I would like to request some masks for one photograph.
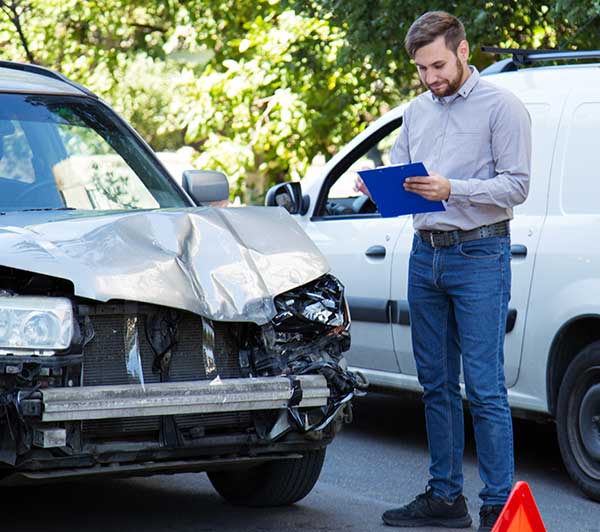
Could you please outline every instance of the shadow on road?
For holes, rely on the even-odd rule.
[[[203,474],[130,480],[98,480],[6,489],[2,492],[3,514],[3,529],[15,531],[51,530],[92,532],[99,531],[184,531],[205,532],[218,530],[239,531],[310,530],[315,522],[328,521],[328,514],[316,508],[299,505],[289,507],[270,509],[239,508],[229,505],[214,492]]]
[[[379,439],[391,440],[401,438],[403,443],[412,446],[421,446],[426,449],[427,443],[423,406],[419,395],[398,395],[370,393],[365,397],[354,400],[354,421],[346,430]],[[525,464],[528,470],[542,470],[546,472],[550,469],[557,471],[564,472],[556,436],[555,425],[551,423],[541,423],[513,418],[513,424],[516,468]],[[475,445],[470,415],[465,408],[465,452],[467,456],[475,457]]]

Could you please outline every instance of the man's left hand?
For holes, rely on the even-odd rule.
[[[444,177],[432,171],[429,176],[418,176],[407,178],[404,183],[405,190],[416,193],[429,200],[442,200],[447,201],[450,195],[451,189],[450,181]]]

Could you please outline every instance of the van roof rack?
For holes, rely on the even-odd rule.
[[[537,62],[552,61],[567,61],[571,60],[600,58],[600,50],[560,50],[505,48],[487,46],[483,46],[480,50],[484,53],[502,54],[501,55],[512,54],[511,58],[504,59],[497,62],[482,70],[481,74],[493,74],[503,72],[515,71],[522,66],[530,65]]]
[[[97,98],[95,94],[85,87],[71,80],[62,74],[46,67],[34,64],[14,62],[12,61],[0,60],[0,68],[4,68],[32,73],[54,79],[60,81],[77,89],[92,97]]]

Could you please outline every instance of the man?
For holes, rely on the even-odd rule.
[[[512,217],[512,207],[525,201],[528,193],[531,155],[531,122],[525,107],[514,95],[480,78],[476,69],[468,65],[469,49],[463,25],[456,17],[444,12],[428,12],[412,23],[405,40],[406,49],[416,65],[421,80],[428,91],[413,100],[405,112],[402,130],[391,152],[392,164],[423,161],[430,175],[406,180],[405,188],[428,199],[444,201],[446,211],[414,215],[415,236],[410,258],[408,290],[413,346],[419,380],[424,389],[425,413],[430,455],[430,478],[426,491],[405,506],[383,513],[384,523],[394,526],[470,527],[471,521],[463,495],[462,461],[464,442],[463,414],[459,383],[461,353],[466,393],[473,420],[480,474],[483,484],[479,532],[490,531],[511,491],[514,470],[512,424],[507,398],[503,366],[503,346],[510,288],[510,254],[509,221]]]

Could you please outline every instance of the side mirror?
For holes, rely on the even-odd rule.
[[[183,174],[182,184],[184,189],[192,198],[197,204],[227,200],[229,197],[229,185],[226,176],[222,172],[206,170],[185,170]]]
[[[280,206],[284,208],[291,214],[299,214],[304,215],[308,211],[310,200],[309,196],[303,196],[300,183],[296,182],[287,182],[275,185],[268,190],[265,199],[265,206]]]

